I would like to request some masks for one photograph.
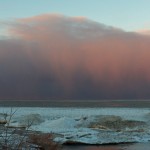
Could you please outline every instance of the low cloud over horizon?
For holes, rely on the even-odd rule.
[[[8,28],[9,38],[0,37],[0,99],[150,99],[150,70],[149,66],[150,62],[150,35],[140,32],[127,32],[121,29],[96,22],[83,17],[68,17],[58,14],[47,14],[28,18],[23,18],[6,23]]]

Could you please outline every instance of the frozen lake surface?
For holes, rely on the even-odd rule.
[[[82,108],[60,107],[56,108],[34,107],[14,107],[13,110],[17,110],[11,121],[11,126],[27,126],[28,122],[32,122],[31,130],[41,131],[45,133],[54,133],[57,135],[54,140],[61,143],[74,143],[97,144],[104,144],[117,143],[140,142],[148,142],[150,139],[150,108]],[[10,113],[10,107],[0,107],[1,121],[3,118],[3,114]]]

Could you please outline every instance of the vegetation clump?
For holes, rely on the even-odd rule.
[[[12,118],[17,110],[13,111],[13,109],[11,109],[10,113],[1,113],[0,116],[0,149],[5,150],[57,150],[61,148],[60,145],[54,142],[52,134],[45,134],[35,131],[31,130],[30,127],[34,124],[36,124],[32,121],[29,121],[28,124],[23,125],[25,126],[12,126],[11,124]],[[36,117],[36,120],[37,122],[37,118]],[[36,116],[38,117],[40,116]]]

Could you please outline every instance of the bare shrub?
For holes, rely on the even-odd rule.
[[[26,126],[20,126],[14,127],[16,126],[11,126],[11,122],[13,117],[17,110],[13,110],[12,107],[9,113],[1,113],[0,124],[0,149],[5,150],[56,150],[60,149],[60,145],[59,145],[54,142],[53,141],[53,136],[50,134],[44,134],[40,133],[40,135],[38,132],[31,130],[29,130],[32,125],[33,125],[33,121],[31,120],[29,120]]]
[[[39,150],[57,150],[61,148],[61,146],[60,145],[55,143],[54,141],[53,143],[53,139],[52,141],[53,137],[52,134],[47,134],[49,133],[45,134],[33,134],[29,136],[29,142],[33,144],[35,144],[39,146]]]

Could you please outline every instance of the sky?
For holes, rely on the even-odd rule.
[[[86,100],[91,99],[150,99],[150,71],[149,67],[150,61],[150,12],[150,1],[146,0],[79,0],[72,1],[68,0],[32,0],[28,1],[12,0],[0,0],[0,88],[0,99],[58,99],[74,99],[78,100],[82,99]]]
[[[150,12],[149,8],[150,4],[150,0],[43,0],[27,0],[29,1],[21,0],[12,0],[14,1],[6,0],[0,0],[0,19],[4,20],[8,19],[6,20],[17,18],[29,17],[47,13],[58,13],[69,16],[84,16],[92,20],[102,23],[120,28],[121,28],[128,31],[137,30],[150,27],[150,15],[149,17]]]

